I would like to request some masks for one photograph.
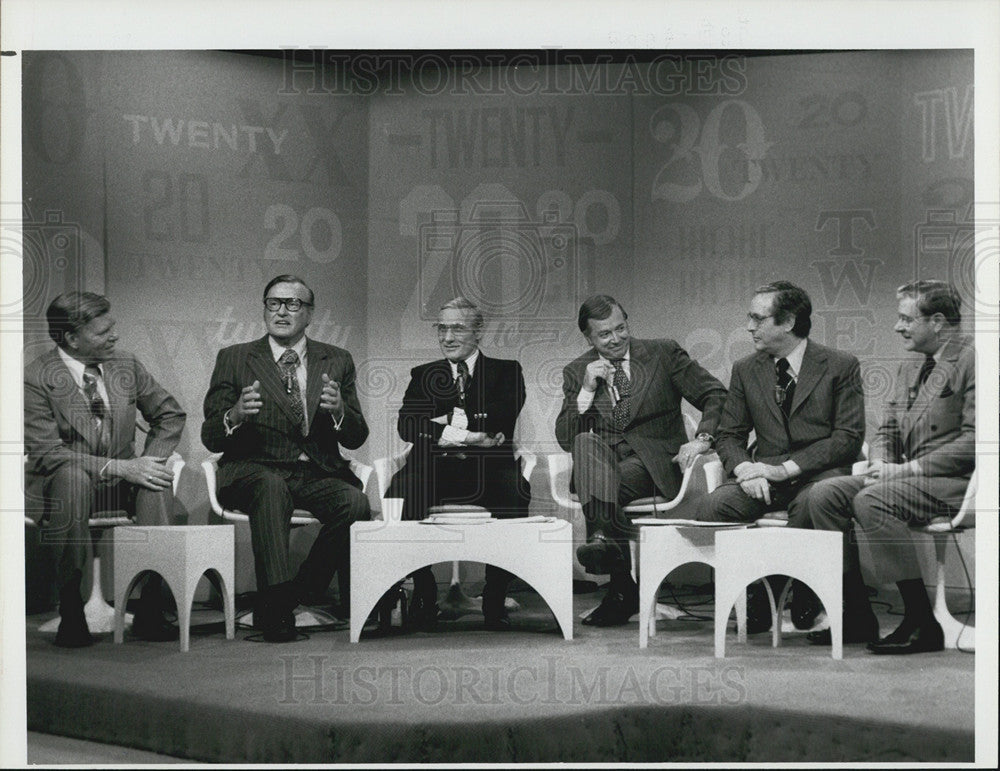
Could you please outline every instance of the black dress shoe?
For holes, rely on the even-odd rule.
[[[134,615],[132,627],[132,634],[136,637],[143,640],[157,642],[175,641],[179,639],[179,628],[167,621],[161,608],[146,608],[140,607]]]
[[[64,615],[61,617],[54,643],[56,646],[68,648],[80,648],[94,645],[94,639],[89,632],[85,617],[81,611],[78,618],[72,615],[68,618]]]
[[[620,545],[611,541],[602,533],[596,533],[584,544],[577,548],[576,556],[588,574],[599,575],[609,574],[622,565],[623,561],[622,551]]]
[[[761,583],[757,582],[748,586],[746,592],[747,617],[746,628],[747,634],[757,634],[769,631],[772,625],[772,616],[766,590]]]
[[[509,616],[505,610],[499,614],[484,615],[484,627],[489,631],[509,631],[511,628],[511,622]]]
[[[843,644],[851,644],[870,643],[878,640],[879,628],[877,618],[871,613],[866,616],[859,618],[845,615],[842,639]],[[826,646],[832,646],[832,633],[829,628],[808,633],[806,637],[808,642],[813,645]]]
[[[822,605],[814,592],[805,584],[795,579],[792,589],[790,615],[794,627],[799,630],[808,630],[814,626],[817,618],[822,609]]]
[[[264,641],[274,643],[282,643],[296,640],[298,635],[295,625],[294,609],[298,606],[297,587],[291,582],[284,582],[269,587],[259,594],[254,613],[255,626],[260,630]]]
[[[632,616],[638,612],[638,594],[637,589],[609,589],[607,593],[599,606],[582,621],[584,625],[603,627],[618,626],[627,624]]]
[[[440,611],[436,601],[430,601],[424,597],[414,594],[409,607],[406,619],[403,624],[404,631],[424,631],[428,632],[435,631],[437,627]]]
[[[928,652],[936,652],[944,649],[943,630],[936,620],[931,619],[910,630],[898,629],[885,638],[868,644],[867,648],[871,653],[881,655],[901,655]]]

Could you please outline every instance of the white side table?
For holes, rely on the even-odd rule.
[[[114,643],[122,643],[124,636],[124,614],[127,598],[144,571],[153,571],[159,574],[171,589],[177,605],[181,652],[187,652],[189,648],[191,610],[197,585],[204,574],[209,571],[217,578],[223,597],[227,639],[235,639],[234,530],[232,525],[200,525],[196,526],[120,526],[113,531],[115,620]]]

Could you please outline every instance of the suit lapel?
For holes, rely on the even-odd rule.
[[[311,427],[317,410],[322,390],[322,374],[326,373],[328,368],[328,351],[307,337],[306,354],[307,379],[306,398],[306,407],[307,421]]]
[[[755,358],[753,369],[753,375],[758,389],[763,396],[763,400],[774,418],[780,425],[784,425],[784,416],[774,398],[775,388],[777,382],[775,368],[770,356],[763,353],[758,353]]]
[[[912,405],[906,412],[902,425],[902,435],[905,442],[925,413],[952,379],[955,372],[955,365],[962,347],[962,341],[953,338],[944,348],[938,361],[922,387],[917,393]],[[907,370],[907,399],[911,389],[916,387],[923,361],[915,360]]]
[[[248,360],[249,367],[261,384],[262,395],[265,401],[274,400],[292,423],[296,424],[296,417],[292,410],[284,385],[281,380],[278,368],[273,358],[268,341],[266,336],[252,344]]]
[[[91,414],[89,405],[77,386],[72,374],[63,362],[57,350],[53,350],[48,356],[43,369],[45,386],[49,391],[52,403],[55,409],[59,410],[76,431],[96,453],[99,445],[100,436],[95,422]]]
[[[660,366],[659,362],[652,359],[650,351],[643,340],[633,339],[630,345],[630,353],[631,407],[631,421],[635,420],[639,413],[641,405],[646,403],[646,392],[654,378],[656,368]]]
[[[806,399],[826,373],[826,357],[816,349],[815,345],[809,341],[806,346],[801,370],[798,374],[793,400],[789,415],[791,417]]]
[[[115,359],[102,363],[103,377],[109,401],[109,412],[112,422],[110,427],[111,447],[111,454],[114,455],[121,444],[135,441],[135,425],[129,426],[132,422],[129,418],[129,398],[135,390],[133,373],[126,372],[126,367],[123,361]],[[133,384],[133,389],[127,394],[125,389],[128,384]]]

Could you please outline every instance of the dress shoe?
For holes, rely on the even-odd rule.
[[[860,616],[845,614],[842,640],[843,644],[851,644],[870,643],[878,640],[879,625],[874,613],[870,613]],[[830,629],[823,629],[807,633],[806,637],[810,644],[822,646],[832,646],[832,633]]]
[[[747,634],[757,634],[769,631],[772,625],[772,618],[770,606],[765,588],[758,581],[746,587],[747,613],[746,630]]]
[[[624,589],[616,589],[610,588],[601,603],[596,609],[583,619],[583,625],[603,627],[618,626],[628,624],[630,618],[638,612],[638,592],[635,586]]]
[[[940,651],[944,649],[943,630],[936,620],[930,619],[917,626],[906,630],[902,626],[885,638],[868,644],[867,648],[872,654],[887,655],[899,655]]]
[[[505,609],[501,613],[497,614],[484,615],[484,627],[489,631],[509,631],[511,628],[511,621]]]
[[[158,642],[175,641],[179,639],[179,628],[167,621],[162,608],[140,607],[134,615],[132,627],[132,633],[135,637],[147,641]]]
[[[805,584],[795,579],[792,588],[790,614],[794,627],[799,630],[807,630],[813,627],[822,608],[820,601],[813,591]]]
[[[597,533],[590,538],[588,542],[578,547],[576,553],[578,560],[588,573],[596,575],[609,574],[612,570],[620,565],[621,559],[621,551],[618,545],[609,541],[603,533]]]
[[[291,582],[284,582],[269,587],[260,593],[254,612],[255,626],[261,631],[264,642],[281,643],[293,641],[297,638],[294,611],[298,604],[297,587]]]
[[[81,592],[82,571],[76,570],[70,579],[61,589],[59,594],[60,602],[59,606],[60,620],[54,644],[60,647],[73,648],[87,647],[94,643],[94,639],[90,634],[85,615]]]
[[[488,582],[484,587],[482,598],[482,610],[484,617],[484,624],[486,629],[492,631],[507,631],[512,627],[506,607],[506,587],[500,589]]]
[[[405,631],[421,631],[430,632],[436,630],[440,613],[436,600],[431,600],[415,593],[410,603],[407,615],[403,625]]]

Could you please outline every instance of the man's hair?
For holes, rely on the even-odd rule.
[[[475,330],[482,330],[484,323],[484,316],[481,310],[471,301],[463,296],[459,296],[450,300],[442,305],[439,310],[456,309],[466,311],[472,316],[472,325]]]
[[[950,325],[958,325],[961,321],[961,298],[954,285],[946,281],[929,279],[910,282],[901,286],[896,290],[897,296],[915,298],[917,308],[923,316],[932,316],[937,313],[941,313]]]
[[[791,332],[797,337],[806,339],[811,329],[811,313],[812,307],[809,295],[801,288],[787,281],[775,281],[757,288],[754,294],[774,294],[772,311],[777,324],[786,323],[792,316],[795,320]]]
[[[110,312],[110,303],[106,297],[90,292],[71,291],[60,295],[53,299],[47,309],[48,332],[53,341],[62,348],[66,348],[66,335],[76,332],[92,320]]]
[[[620,310],[624,319],[628,318],[626,311],[612,296],[600,294],[592,296],[584,301],[580,308],[578,316],[578,328],[586,336],[590,319],[603,320],[610,317],[615,307]]]
[[[309,298],[308,303],[314,304],[314,293],[304,280],[297,276],[289,274],[283,274],[271,279],[265,287],[262,298],[266,299],[271,288],[277,284],[282,283],[292,283],[301,285],[309,292]]]

